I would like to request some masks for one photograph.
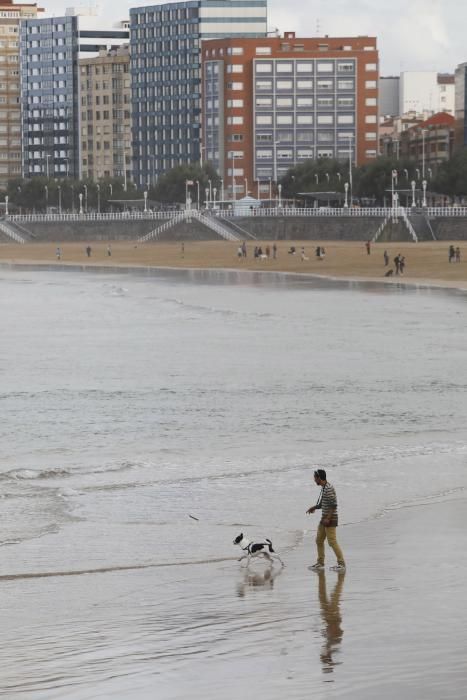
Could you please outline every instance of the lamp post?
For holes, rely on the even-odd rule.
[[[58,204],[59,214],[63,213],[62,212],[62,204],[61,191],[61,187],[62,186],[58,185]]]
[[[352,161],[352,143],[353,135],[350,135],[348,139],[349,143],[349,186],[350,200],[350,204],[352,207],[353,195],[353,184]]]
[[[392,201],[393,219],[395,222],[396,218],[396,210],[397,194],[395,190],[395,187],[397,184],[398,173],[397,170],[393,169],[391,175],[391,187]]]
[[[271,207],[272,195],[272,181],[270,177],[269,179],[269,207]]]
[[[74,184],[71,184],[71,206],[72,214],[76,213],[75,212],[74,192]]]
[[[348,208],[348,199],[349,183],[345,181],[344,186],[345,197],[344,204],[344,208]]]
[[[277,185],[277,147],[280,143],[280,141],[275,141],[274,139],[273,146],[273,178],[276,185]]]
[[[209,188],[209,199],[211,203],[212,201],[212,183],[211,179],[208,180]]]
[[[48,185],[44,186],[45,195],[46,207],[46,214],[48,211]]]
[[[245,196],[248,196],[248,182],[247,178],[244,178],[245,192]]]
[[[257,181],[257,198],[259,202],[261,198],[260,182],[259,178]]]
[[[98,182],[96,186],[97,188],[97,205],[98,213],[100,214],[101,205],[100,202],[100,185]]]
[[[213,205],[215,209],[216,207],[216,201],[217,189],[215,186],[213,189]]]
[[[200,206],[200,185],[199,180],[196,180],[197,190],[197,208],[199,212]]]
[[[325,173],[325,175],[327,179],[327,180],[328,185],[330,181],[330,177],[329,173]]]
[[[7,216],[9,215],[9,211],[8,206],[9,198],[7,194],[5,197],[5,216]]]
[[[427,181],[423,179],[422,184],[423,196],[422,203],[422,207],[427,207],[426,191],[427,189]]]
[[[208,209],[209,207],[209,187],[205,188],[205,208]]]
[[[427,168],[428,178],[431,179],[432,179],[432,170],[431,168]]]
[[[147,204],[148,192],[146,191],[143,192],[144,204],[144,213],[147,213]]]
[[[411,182],[412,194],[412,208],[416,207],[416,203],[415,192],[416,184],[415,180],[412,180]]]
[[[70,158],[66,157],[63,159],[65,160],[66,168],[66,176],[68,179],[69,173],[69,159]]]
[[[221,202],[225,201],[224,200],[224,179],[222,178],[220,179],[221,187]]]
[[[236,186],[235,179],[235,154],[232,150],[231,156],[232,160],[232,173],[231,171],[232,179],[232,201],[236,199],[236,195],[235,190]]]
[[[420,180],[420,169],[417,168],[415,171],[416,173],[417,180]]]
[[[339,172],[336,173],[339,183],[341,182],[341,173]]]
[[[111,183],[109,183],[109,187],[110,197],[114,196],[113,195],[113,187]]]
[[[82,215],[83,213],[83,195],[80,191],[79,196],[79,214]]]
[[[319,183],[319,178],[318,174],[316,174],[314,175],[316,184],[317,186]]]
[[[281,196],[282,190],[282,186],[279,182],[278,187],[278,207],[281,208],[282,206],[282,201]]]
[[[83,186],[84,192],[84,198],[85,204],[84,208],[86,215],[88,211],[88,190],[87,185],[85,185]]]
[[[403,169],[404,174],[407,180],[408,180],[409,176],[408,170],[407,169]]]
[[[50,154],[46,154],[45,159],[46,157],[46,176],[48,180],[49,178],[49,160],[51,156]]]

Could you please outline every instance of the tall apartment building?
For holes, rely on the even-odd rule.
[[[38,12],[43,12],[36,4],[16,4],[11,0],[0,0],[0,188],[5,188],[9,179],[21,176],[21,125],[20,106],[19,27],[21,20],[36,17]]]
[[[450,74],[439,74],[434,71],[406,71],[401,73],[400,78],[399,96],[400,116],[414,111],[416,114],[426,113],[432,114],[444,111],[454,115],[454,97],[455,91],[454,76]]]
[[[21,115],[23,155],[22,162],[24,177],[37,176],[78,178],[81,174],[80,138],[80,95],[78,63],[80,52],[97,52],[108,47],[110,41],[128,41],[129,30],[86,29],[81,17],[71,14],[63,17],[24,20],[20,26],[21,93],[22,111]]]
[[[132,180],[131,119],[130,103],[131,99],[130,76],[129,68],[130,58],[128,44],[109,50],[101,50],[96,57],[80,59],[81,157],[82,175],[96,180],[103,177],[123,177],[125,182]]]
[[[277,182],[291,167],[308,159],[337,158],[359,165],[378,156],[378,54],[375,37],[345,38],[296,38],[292,31],[284,36],[252,39],[239,38],[208,41],[202,44],[203,78],[203,144],[207,158],[216,168],[224,181],[224,190],[230,197],[263,184],[261,191],[268,190],[267,180]]]
[[[201,102],[201,40],[219,37],[265,37],[267,30],[267,0],[190,0],[186,1],[130,9],[133,147],[135,182],[140,186],[154,183],[158,175],[179,164],[202,161],[205,154],[200,150]]]
[[[467,63],[463,63],[457,66],[455,73],[455,139],[454,146],[456,150],[462,149],[467,147]]]

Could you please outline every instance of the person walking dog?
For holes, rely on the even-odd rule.
[[[309,568],[313,570],[318,571],[324,569],[325,555],[325,539],[333,550],[338,563],[330,568],[337,571],[344,571],[346,567],[343,553],[337,541],[336,530],[338,523],[338,518],[337,499],[335,489],[327,480],[326,470],[320,468],[314,472],[314,478],[316,485],[321,487],[321,492],[316,505],[311,507],[307,510],[307,514],[312,514],[317,510],[321,510],[322,516],[318,528],[316,537],[317,553],[317,562]]]

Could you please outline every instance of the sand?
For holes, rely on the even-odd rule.
[[[128,241],[112,241],[112,255],[107,254],[108,241],[90,243],[92,249],[91,258],[87,257],[85,250],[87,243],[51,242],[18,244],[0,244],[0,263],[54,264],[58,265],[81,264],[92,266],[124,266],[147,267],[241,269],[309,274],[346,279],[380,280],[391,284],[403,282],[467,288],[467,247],[461,262],[448,264],[448,242],[373,244],[369,256],[363,242],[304,242],[278,241],[277,259],[257,260],[253,259],[253,249],[256,242],[247,242],[248,259],[237,259],[237,243],[224,241],[206,242],[185,242],[183,253],[180,243],[157,242],[145,244]],[[399,253],[407,258],[404,277],[385,278],[383,253],[386,248],[391,262],[389,266],[394,268],[393,259]],[[324,260],[318,260],[314,253],[317,245],[324,245],[326,252]],[[56,245],[61,247],[61,261],[56,260]],[[293,256],[287,252],[293,244],[298,252]],[[261,242],[263,252],[268,244],[272,250],[272,242]],[[301,248],[304,243],[306,260],[301,259]]]

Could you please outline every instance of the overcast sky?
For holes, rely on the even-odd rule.
[[[277,27],[281,31],[295,31],[300,37],[315,36],[319,25],[321,35],[339,36],[373,35],[378,37],[382,75],[397,74],[404,70],[435,70],[441,72],[453,72],[456,65],[467,60],[466,28],[467,24],[467,5],[460,0],[370,0],[285,0],[268,0],[268,28],[272,30]],[[143,0],[99,0],[100,14],[109,17],[109,23],[128,16],[129,8],[146,4]],[[73,0],[45,0],[39,4],[46,8],[48,14],[64,14],[65,7],[74,5]],[[74,6],[93,4],[82,0]]]

